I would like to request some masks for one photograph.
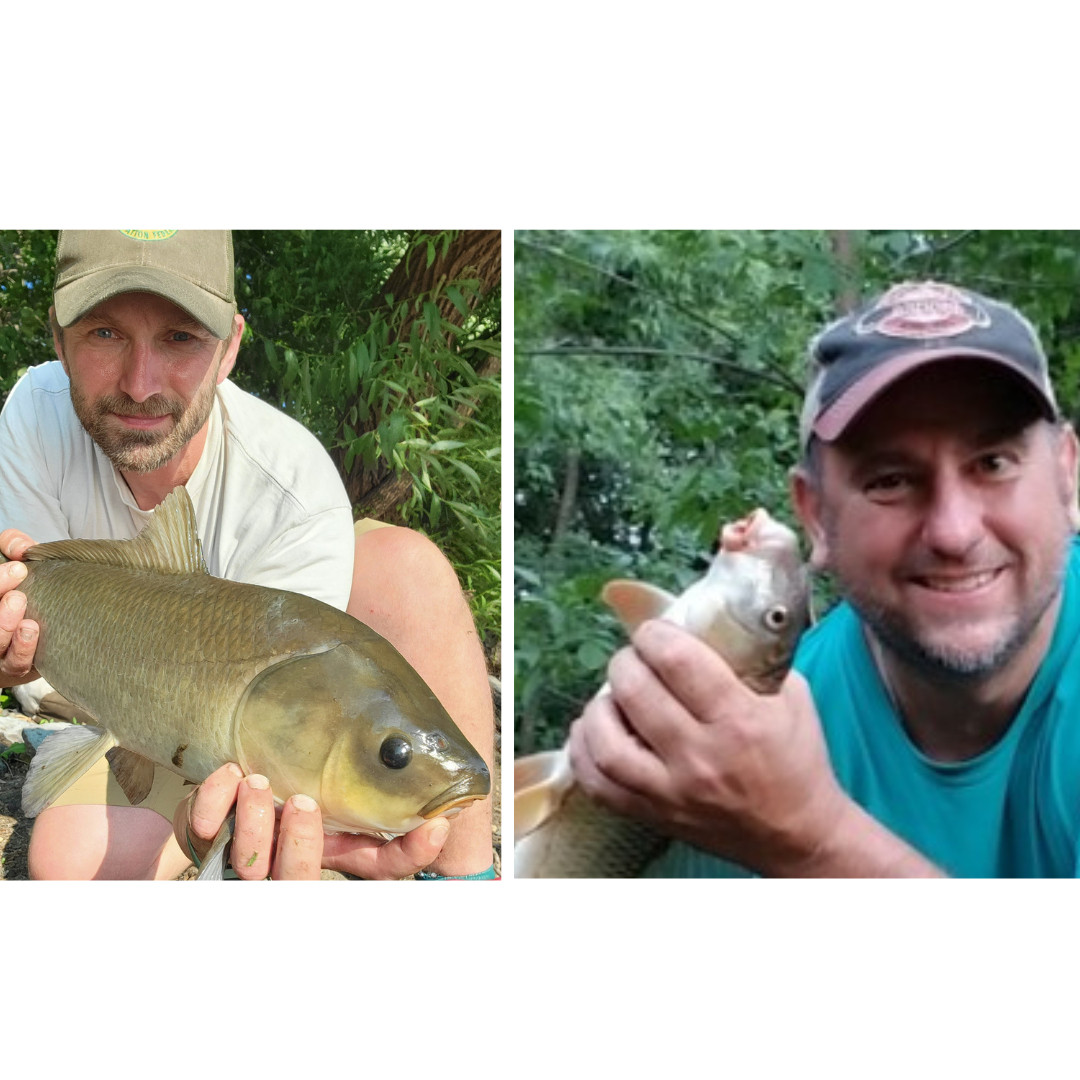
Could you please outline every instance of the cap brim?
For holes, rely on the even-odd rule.
[[[874,400],[896,382],[916,369],[938,361],[970,359],[983,360],[1004,368],[1021,379],[1034,393],[1046,417],[1051,420],[1058,415],[1054,400],[1047,396],[1047,390],[1022,366],[1008,356],[988,351],[968,348],[939,348],[930,350],[917,350],[894,357],[877,365],[865,376],[843,392],[832,404],[820,412],[811,429],[814,435],[826,442],[832,442],[839,438],[854,419]]]
[[[235,305],[190,282],[155,267],[122,267],[107,269],[87,274],[56,290],[53,300],[57,319],[61,327],[71,326],[99,304],[119,294],[130,292],[150,292],[174,303],[193,317],[219,339],[226,339],[232,330]]]

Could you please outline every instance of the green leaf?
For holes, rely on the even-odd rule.
[[[483,339],[477,339],[468,342],[469,347],[474,348],[493,356],[501,356],[501,342]]]
[[[446,294],[462,317],[467,319],[470,313],[468,305],[459,288],[453,284],[446,287]]]
[[[463,473],[469,481],[472,487],[478,490],[481,485],[480,478],[474,469],[466,463],[458,459],[452,458],[446,459],[451,466]]]
[[[606,666],[611,657],[610,651],[603,643],[591,640],[587,640],[579,647],[576,654],[577,660],[586,671],[599,671]]]
[[[291,349],[285,349],[286,370],[283,379],[284,390],[289,391],[294,384],[299,373],[299,365],[295,351]]]

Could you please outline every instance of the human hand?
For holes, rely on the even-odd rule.
[[[0,553],[13,561],[0,563],[0,686],[13,686],[32,681],[40,676],[32,664],[38,640],[39,629],[37,622],[25,618],[26,595],[17,589],[26,576],[27,568],[21,560],[27,549],[33,545],[33,541],[25,534],[13,529],[0,531]]]
[[[256,774],[245,778],[237,765],[230,763],[216,770],[178,807],[174,820],[174,834],[185,853],[189,835],[196,855],[202,860],[229,812],[235,807],[236,815],[230,861],[239,878],[247,880],[318,880],[323,867],[367,878],[402,879],[427,866],[438,856],[450,826],[446,818],[439,818],[387,843],[375,837],[346,834],[324,834],[319,806],[306,795],[292,796],[277,813],[267,779]]]
[[[816,710],[805,681],[793,672],[777,695],[759,696],[743,684],[720,656],[693,636],[664,621],[647,621],[634,634],[633,645],[616,654],[609,667],[609,689],[592,700],[570,730],[569,753],[576,778],[588,795],[620,812],[656,825],[660,830],[765,874],[799,874],[827,842],[849,803],[831,771]]]

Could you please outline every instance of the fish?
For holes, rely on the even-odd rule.
[[[677,596],[647,583],[621,580],[607,583],[601,595],[630,633],[645,619],[663,618],[684,628],[714,649],[749,687],[760,694],[776,693],[788,672],[799,637],[810,622],[809,577],[794,532],[760,508],[721,529],[720,546],[705,575]],[[575,782],[566,746],[514,760],[514,876],[523,878],[638,877],[665,849],[671,840],[649,825],[618,814],[590,799]],[[606,683],[598,693],[611,692]]]
[[[26,616],[40,624],[34,667],[61,693],[95,721],[48,736],[34,756],[22,792],[23,813],[34,818],[104,755],[130,801],[137,806],[149,794],[155,764],[198,784],[228,761],[267,777],[278,806],[295,794],[306,794],[319,803],[326,831],[368,834],[388,840],[440,815],[451,816],[490,793],[489,768],[417,672],[387,640],[353,616],[305,595],[213,577],[206,568],[190,496],[178,485],[154,511],[142,532],[132,540],[65,540],[33,546],[23,556],[29,573],[19,587],[27,599]],[[201,879],[221,878],[231,825],[227,822],[202,866]]]

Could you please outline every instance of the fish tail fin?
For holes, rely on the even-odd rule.
[[[35,817],[89,770],[98,760],[117,744],[115,737],[107,730],[89,725],[76,725],[56,732],[44,740],[35,754],[22,789],[22,810],[27,817]]]
[[[220,828],[210,848],[203,859],[202,864],[196,879],[202,881],[217,881],[224,880],[224,872],[235,823],[235,810],[227,816]]]
[[[551,817],[559,807],[574,782],[565,748],[531,755],[515,760],[514,767],[514,836],[516,842],[536,829]]]

